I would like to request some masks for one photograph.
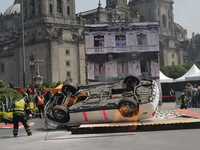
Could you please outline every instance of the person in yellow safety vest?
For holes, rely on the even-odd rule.
[[[13,104],[13,121],[14,125],[13,132],[14,137],[17,137],[18,133],[18,129],[19,125],[18,126],[19,121],[22,123],[26,131],[28,136],[31,136],[32,134],[30,126],[28,124],[27,119],[25,113],[26,111],[27,116],[28,114],[31,119],[31,112],[28,106],[25,101],[25,97],[22,98],[18,101]]]
[[[179,96],[179,100],[181,100],[181,104],[180,109],[184,109],[183,108],[187,109],[187,104],[188,98],[186,97],[184,92],[182,92],[180,98]]]
[[[39,112],[39,116],[41,120],[41,113],[44,113],[44,97],[41,92],[40,90],[37,95],[37,102],[36,102]]]

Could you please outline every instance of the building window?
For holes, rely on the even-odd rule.
[[[137,37],[138,45],[148,45],[147,40],[147,35],[145,34],[138,34]]]
[[[174,58],[174,54],[172,54],[172,58]]]
[[[150,66],[150,60],[141,60],[140,63],[141,68],[141,72],[144,73],[151,72],[151,66],[150,68],[151,64]]]
[[[145,16],[140,16],[140,22],[145,22]]]
[[[105,64],[103,63],[95,63],[94,66],[94,74],[97,75],[101,74],[105,74]]]
[[[39,3],[38,7],[38,11],[39,9],[38,14],[41,15],[41,5]]]
[[[168,10],[168,16],[169,20],[171,16],[170,14],[170,10]]]
[[[167,20],[165,15],[162,15],[162,21],[163,27],[166,27],[167,25]]]
[[[173,63],[172,61],[172,65],[175,65],[174,61]]]
[[[94,47],[104,47],[104,36],[95,36],[94,39]]]
[[[25,9],[24,19],[27,19],[28,17],[27,9]]]
[[[66,66],[70,67],[68,66],[70,66],[70,61],[66,61]]]
[[[67,14],[70,15],[70,8],[71,7],[67,6]]]
[[[71,72],[69,70],[67,73],[67,77],[71,77]]]
[[[57,12],[62,13],[62,0],[57,0]]]
[[[128,62],[117,62],[117,71],[118,75],[123,74],[128,74]]]
[[[170,30],[171,28],[171,23],[169,21],[168,26]]]
[[[5,72],[4,67],[4,63],[2,63],[1,66],[1,73],[4,73]]]
[[[53,5],[51,3],[49,7],[51,8],[49,8],[50,10],[50,14],[54,13],[53,12]]]
[[[126,39],[125,35],[116,35],[115,38],[116,42],[116,46],[125,46],[126,44]]]
[[[38,32],[38,35],[41,36],[42,35],[41,32]]]
[[[19,28],[19,20],[18,19],[14,19],[14,22],[15,28]]]
[[[36,38],[35,39],[35,35],[34,32],[31,36],[31,42],[35,42]]]
[[[158,8],[158,15],[160,18],[160,8]]]
[[[66,55],[70,55],[70,50],[66,50]]]

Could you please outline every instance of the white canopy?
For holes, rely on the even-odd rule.
[[[200,73],[200,71],[194,63],[193,66],[189,69],[187,73],[186,73],[181,77],[177,79],[174,80],[174,82],[179,82],[186,81],[186,78],[189,77],[190,77],[195,74]]]
[[[160,71],[159,74],[160,72],[160,83],[169,83],[173,82],[173,79],[166,76]]]
[[[197,73],[193,75],[189,76],[191,77],[187,77],[186,76],[185,81],[195,81],[200,80],[200,72],[198,73]]]

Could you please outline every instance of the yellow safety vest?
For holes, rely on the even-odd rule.
[[[25,114],[25,109],[26,111],[30,109],[29,108],[26,104],[25,101],[19,100],[21,101],[17,101],[14,105],[13,110],[13,114]]]
[[[23,101],[17,101],[14,105],[14,110],[17,111],[24,111],[25,106],[25,102]]]

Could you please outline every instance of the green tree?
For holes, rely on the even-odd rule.
[[[4,81],[0,80],[0,88],[6,87],[6,85],[2,82]]]
[[[162,72],[167,76],[174,79],[178,78],[185,74],[188,70],[186,69],[182,66],[174,66],[176,65],[172,66],[161,67],[161,72]]]
[[[6,88],[0,88],[0,100],[5,101],[6,99],[6,97],[13,97],[14,101],[15,100],[21,97],[22,95],[17,91],[13,89],[5,87]]]

